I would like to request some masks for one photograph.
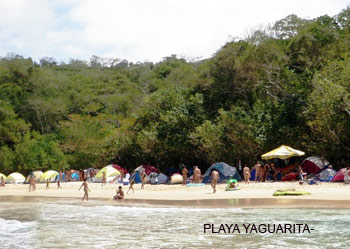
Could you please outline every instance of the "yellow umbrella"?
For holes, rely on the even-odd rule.
[[[303,151],[300,151],[292,148],[288,146],[283,145],[269,152],[262,155],[262,159],[266,160],[276,158],[285,159],[296,156],[301,156],[305,154]]]

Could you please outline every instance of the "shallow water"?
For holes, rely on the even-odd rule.
[[[348,231],[350,216],[350,211],[346,209],[256,209],[226,208],[161,207],[157,206],[138,207],[130,206],[117,206],[116,202],[94,201],[88,203],[72,200],[43,199],[40,201],[30,202],[2,200],[0,207],[0,248],[160,248],[318,248],[348,248],[350,236]],[[262,224],[299,223],[308,224],[309,227],[315,229],[311,233],[283,234],[256,233],[246,234],[242,225],[246,223]],[[206,222],[218,226],[222,224],[239,224],[241,233],[227,234],[213,234],[209,232],[205,233],[203,229]]]

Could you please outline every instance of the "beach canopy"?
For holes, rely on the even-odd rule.
[[[54,182],[56,178],[56,177],[59,173],[57,171],[51,170],[49,170],[45,172],[41,175],[40,180],[40,182],[44,182],[48,180],[46,179],[50,179],[51,182]]]
[[[282,145],[281,146],[269,152],[262,155],[261,158],[264,160],[272,159],[277,158],[284,160],[285,159],[296,156],[301,156],[305,154],[303,151],[300,151],[292,148],[288,146]]]
[[[30,181],[31,176],[34,176],[37,182],[39,182],[42,174],[44,173],[41,171],[32,171],[29,175],[28,173],[27,179],[26,177],[25,183],[29,183]]]
[[[121,174],[120,172],[111,165],[107,165],[109,166],[106,166],[97,172],[96,176],[95,177],[94,182],[102,182],[103,176],[103,172],[104,172],[106,176],[107,182],[111,181],[117,176]]]
[[[2,176],[4,179],[5,180],[6,180],[6,176],[4,174],[0,173],[0,181]]]
[[[307,173],[308,175],[313,174],[317,174],[324,169],[325,166],[329,165],[329,162],[325,159],[321,157],[317,156],[312,156],[307,158],[306,158],[300,165],[303,171]]]
[[[25,177],[22,174],[15,172],[7,176],[6,181],[6,183],[22,183],[25,181]]]
[[[220,178],[219,178],[218,182],[220,182],[233,178],[239,181],[241,180],[241,177],[240,177],[236,168],[236,167],[231,166],[223,162],[219,162],[221,163],[216,163],[209,167],[205,173],[204,176],[203,182],[205,183],[209,183],[210,181],[211,173],[214,169],[219,172],[219,174]]]

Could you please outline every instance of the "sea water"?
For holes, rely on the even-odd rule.
[[[120,206],[115,202],[91,201],[83,203],[76,200],[64,200],[44,199],[31,202],[2,200],[0,204],[0,248],[161,248],[350,248],[350,211],[342,209],[260,209],[181,207],[137,206]],[[204,232],[204,224],[238,224],[249,224],[305,224],[314,229],[311,233],[245,233],[242,228],[241,233],[220,233]]]

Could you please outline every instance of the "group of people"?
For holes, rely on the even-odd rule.
[[[201,171],[198,166],[194,166],[193,169],[193,177],[192,182],[195,183],[200,183],[202,179],[202,176]],[[183,180],[182,185],[186,185],[188,177],[188,173],[189,173],[186,166],[184,164],[183,167],[181,171]]]
[[[269,175],[273,182],[277,180],[277,171],[275,166],[274,163],[268,164],[269,163],[264,164],[258,163],[252,167],[252,170],[249,168],[247,164],[244,165],[243,172],[244,180],[246,184],[250,182],[251,175],[251,171],[255,169],[255,176],[254,178],[255,182],[264,182],[268,180]]]

